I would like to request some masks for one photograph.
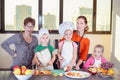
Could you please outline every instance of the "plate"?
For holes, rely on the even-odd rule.
[[[67,71],[69,72],[65,72],[65,76],[71,78],[86,78],[90,76],[90,73],[82,71]]]

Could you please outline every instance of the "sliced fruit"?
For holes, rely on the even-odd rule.
[[[33,72],[32,70],[28,69],[25,71],[25,75],[30,74],[34,73]]]
[[[16,74],[20,75],[21,73],[21,72],[20,68],[18,68],[14,70],[13,73]]]

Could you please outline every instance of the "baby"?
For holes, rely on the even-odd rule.
[[[83,67],[86,68],[94,67],[98,68],[101,67],[101,64],[106,62],[106,60],[103,56],[104,48],[102,45],[99,44],[95,46],[94,51],[92,55],[86,62]]]

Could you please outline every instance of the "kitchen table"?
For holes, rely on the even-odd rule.
[[[86,78],[78,79],[66,77],[65,75],[60,77],[61,76],[57,76],[57,77],[50,75],[52,76],[37,76],[33,75],[29,80],[120,80],[120,73],[118,69],[114,69],[114,71],[115,73],[113,77],[104,77],[97,75],[92,75]],[[0,80],[17,80],[17,79],[12,72],[13,71],[7,70],[0,70]]]

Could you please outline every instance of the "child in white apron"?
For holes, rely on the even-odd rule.
[[[60,35],[64,36],[64,40],[63,40],[59,42],[58,57],[60,61],[60,68],[62,69],[67,66],[67,68],[68,66],[70,70],[71,68],[72,70],[73,66],[75,66],[77,54],[77,44],[71,40],[73,32],[74,25],[72,24],[74,23],[69,22],[65,22],[61,24],[59,28],[59,31]]]
[[[35,55],[34,59],[37,65],[37,69],[48,70],[53,70],[53,63],[55,60],[55,56],[56,52],[54,47],[52,47],[49,43],[48,45],[49,41],[49,33],[47,29],[45,28],[41,28],[39,32],[39,40],[40,44],[36,47],[34,51],[35,51]]]

